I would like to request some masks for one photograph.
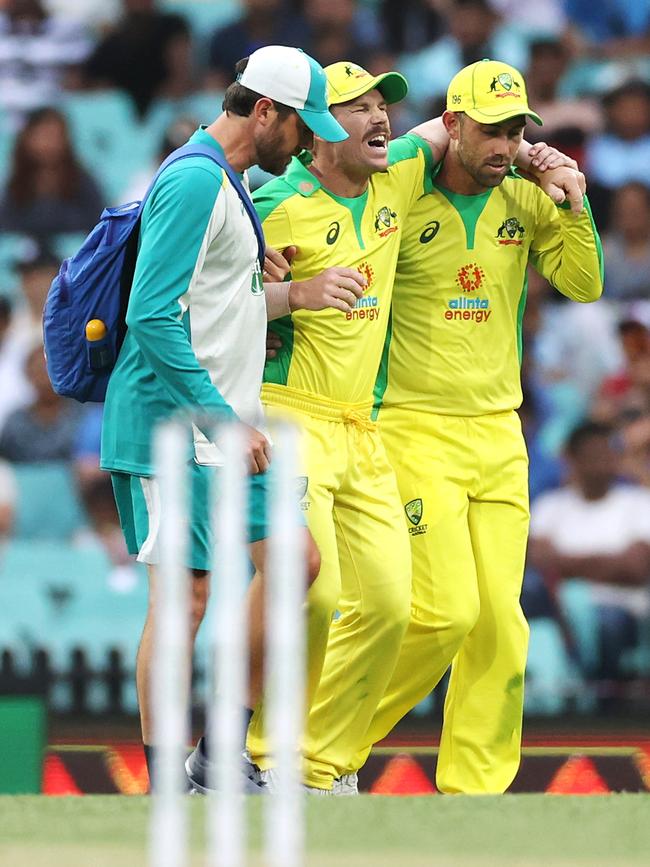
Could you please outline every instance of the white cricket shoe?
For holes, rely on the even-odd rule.
[[[270,768],[268,769],[259,771],[259,780],[266,788],[270,794],[276,794],[278,791],[278,773],[276,768]],[[325,790],[314,787],[303,785],[302,788],[307,794],[317,796],[331,796],[334,794],[333,790]]]
[[[358,787],[358,774],[355,772],[334,779],[332,789],[327,790],[309,786],[306,785],[303,787],[308,794],[318,796],[355,796],[359,794]],[[256,768],[259,775],[255,780],[265,785],[271,794],[276,793],[278,788],[277,777],[277,769],[271,768],[261,771],[254,765],[251,766]]]
[[[336,796],[356,796],[359,794],[358,785],[358,775],[356,772],[347,774],[333,780],[332,794]]]

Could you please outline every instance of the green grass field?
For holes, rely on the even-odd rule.
[[[507,795],[500,797],[442,797],[398,798],[371,796],[337,799],[307,798],[309,867],[480,867],[532,867],[558,865],[565,867],[624,867],[650,864],[650,795],[620,794],[604,796]],[[148,797],[90,796],[71,798],[51,798],[40,796],[0,797],[0,864],[4,867],[140,867],[146,866],[145,844],[149,802]],[[191,867],[203,865],[204,799],[190,798],[192,852]],[[260,848],[262,797],[248,800],[251,841],[250,865],[262,867]]]

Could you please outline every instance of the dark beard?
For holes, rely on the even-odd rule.
[[[283,137],[280,131],[268,136],[266,140],[260,139],[257,144],[257,164],[261,169],[274,175],[282,175],[290,161],[291,155],[282,152]]]

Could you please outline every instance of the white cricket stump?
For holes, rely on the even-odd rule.
[[[265,851],[267,867],[302,867],[304,860],[304,791],[302,787],[301,746],[304,720],[305,648],[304,604],[306,588],[304,533],[298,521],[299,511],[296,481],[298,474],[298,435],[296,429],[284,424],[278,430],[278,443],[274,458],[275,481],[270,516],[269,558],[267,582],[266,653],[265,679],[267,708],[267,734],[277,773],[277,793],[269,797],[265,819]]]
[[[245,734],[245,707],[248,678],[248,644],[245,594],[249,575],[246,524],[248,497],[243,433],[240,427],[232,425],[225,428],[219,440],[224,458],[224,466],[219,472],[219,494],[213,517],[215,545],[212,579],[214,606],[212,637],[214,644],[214,655],[208,693],[207,716],[210,748],[216,774],[207,784],[216,791],[208,797],[208,867],[243,867],[246,861],[245,807],[243,795],[244,780],[242,752]]]
[[[176,423],[169,423],[158,430],[154,446],[161,505],[159,543],[160,561],[158,570],[155,602],[158,612],[155,622],[152,682],[153,739],[156,750],[156,759],[151,811],[149,859],[150,867],[186,867],[188,849],[184,762],[189,735],[189,688],[187,668],[190,624],[189,586],[186,567],[187,531],[187,466],[185,458],[188,440],[186,426]]]
[[[212,581],[214,609],[204,627],[210,629],[214,653],[209,665],[207,711],[208,738],[215,772],[207,802],[207,864],[211,867],[245,867],[247,842],[242,755],[248,675],[248,629],[245,598],[250,574],[247,538],[247,480],[244,437],[239,425],[222,427],[219,439],[225,466],[219,470],[218,495],[213,517],[215,552]],[[262,795],[265,812],[264,861],[267,867],[301,867],[304,863],[304,793],[301,783],[300,750],[303,730],[305,646],[304,605],[306,592],[304,539],[296,493],[298,433],[294,427],[282,425],[278,429],[273,458],[273,477],[268,506],[270,521],[267,570],[265,690],[267,733],[278,778],[277,794]],[[189,528],[186,450],[190,425],[173,422],[162,425],[156,435],[155,452],[161,495],[160,572],[158,592],[158,629],[154,637],[152,692],[155,742],[158,747],[157,781],[152,799],[149,854],[149,867],[186,867],[189,859],[184,764],[189,738],[189,686],[186,661],[189,657],[189,585],[185,563]]]

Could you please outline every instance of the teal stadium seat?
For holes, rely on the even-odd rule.
[[[108,205],[119,204],[120,196],[133,174],[139,170],[146,161],[148,143],[143,141],[133,104],[129,96],[118,90],[68,92],[64,96],[61,107],[69,122],[74,146],[79,158],[104,188]]]
[[[146,612],[147,588],[145,570],[137,566],[138,577],[134,586],[125,591],[114,590],[109,580],[112,567],[103,549],[99,546],[79,547],[51,541],[11,541],[0,551],[0,649],[10,648],[20,671],[28,671],[33,651],[40,648],[47,650],[54,673],[64,675],[69,671],[73,650],[81,648],[91,669],[100,671],[105,668],[109,650],[115,648],[121,652],[124,668],[133,673],[136,652]],[[88,702],[92,710],[101,711],[107,702],[106,688],[100,678],[94,678],[89,685]],[[59,710],[67,710],[71,699],[69,683],[62,677],[51,694],[52,706]],[[122,694],[128,709],[135,710],[135,692],[126,683]]]
[[[581,663],[588,672],[597,669],[599,658],[599,641],[598,618],[589,582],[578,578],[562,581],[558,591],[559,602],[572,634]]]
[[[173,100],[164,98],[160,98],[154,101],[141,125],[142,137],[148,144],[146,158],[153,168],[153,163],[157,160],[159,147],[169,127],[179,118],[186,118],[194,121],[197,126],[202,123],[209,124],[220,114],[223,100],[223,91],[203,90],[191,94],[183,98]]]
[[[551,618],[541,617],[530,620],[530,633],[526,674],[525,703],[525,713],[530,715],[547,716],[559,715],[566,711],[570,702],[578,698],[584,691],[584,685],[581,678],[567,652],[561,631],[557,622]]]
[[[61,541],[68,539],[85,524],[81,505],[77,496],[75,483],[72,472],[68,464],[63,462],[48,462],[46,463],[22,464],[14,465],[18,494],[14,527],[14,536],[19,539],[35,539]]]
[[[16,266],[19,261],[28,259],[34,245],[34,241],[26,235],[19,233],[0,232],[0,294],[16,300],[19,292],[19,281]]]
[[[222,105],[224,94],[222,91],[210,90],[201,90],[187,96],[183,102],[183,110],[182,114],[192,118],[196,118],[200,124],[209,124],[213,122],[222,111]]]
[[[0,112],[0,185],[3,185],[7,177],[9,171],[11,154],[13,147],[15,136],[15,132],[10,125],[9,120],[8,113],[4,112]]]
[[[226,25],[236,18],[241,10],[241,3],[237,0],[220,0],[216,2],[212,0],[161,0],[160,7],[166,11],[180,14],[187,20],[195,36],[199,39],[207,37],[216,29]]]

